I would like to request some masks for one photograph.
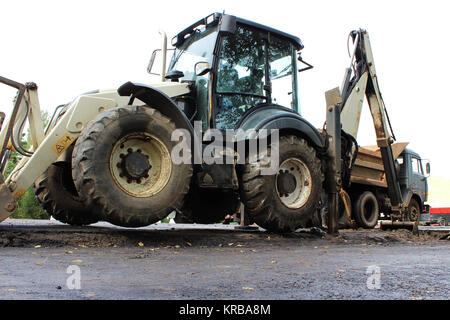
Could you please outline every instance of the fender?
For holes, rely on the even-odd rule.
[[[288,132],[298,135],[304,138],[317,150],[322,152],[325,150],[326,146],[325,142],[320,133],[316,128],[301,116],[290,109],[277,105],[266,105],[262,106],[256,106],[248,110],[243,116],[236,126],[236,127],[244,130],[244,131],[252,129],[258,130],[263,129],[271,130],[272,129],[277,129],[281,131]]]
[[[131,82],[127,82],[118,88],[118,92],[120,96],[131,96],[130,103],[136,98],[162,113],[165,116],[171,119],[175,124],[177,128],[185,129],[189,132],[191,140],[192,150],[194,150],[192,154],[192,162],[195,159],[201,159],[201,150],[197,150],[200,148],[194,148],[195,139],[197,139],[192,125],[186,115],[182,112],[168,95],[157,89],[143,84],[136,84]],[[198,154],[194,156],[194,152]]]

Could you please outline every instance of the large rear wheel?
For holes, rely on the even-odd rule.
[[[76,187],[86,204],[92,207],[95,212],[105,220],[117,225],[129,227],[137,227],[149,225],[163,219],[174,210],[180,209],[189,188],[192,171],[192,164],[173,164],[171,157],[172,148],[178,143],[170,140],[175,127],[173,122],[156,110],[147,106],[127,106],[118,108],[102,113],[89,123],[80,136],[75,146],[72,169]]]
[[[241,177],[241,198],[250,217],[255,223],[269,231],[276,232],[291,232],[310,223],[319,205],[323,179],[321,168],[321,163],[316,154],[315,150],[304,140],[295,136],[282,136],[279,142],[279,169],[277,173],[272,175],[261,175],[261,168],[270,164],[265,161],[264,155],[259,155],[257,162],[245,164]]]

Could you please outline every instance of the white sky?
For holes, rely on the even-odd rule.
[[[435,0],[421,1],[318,1],[234,1],[141,1],[137,0],[117,1],[84,1],[26,1],[2,1],[0,7],[0,75],[22,82],[32,81],[38,83],[41,107],[51,113],[56,106],[69,101],[81,93],[95,89],[115,88],[127,81],[150,83],[158,80],[145,72],[152,51],[160,46],[159,29],[164,29],[170,38],[194,22],[212,13],[221,11],[276,28],[300,37],[304,43],[303,58],[314,65],[314,69],[300,74],[300,98],[303,116],[317,127],[322,127],[325,115],[324,92],[341,85],[344,70],[349,64],[347,49],[347,35],[352,29],[365,28],[369,32],[381,89],[398,141],[409,141],[410,147],[432,162],[432,175],[450,177],[448,139],[450,112],[447,98],[450,69],[448,33],[450,29],[448,2]],[[361,145],[375,144],[373,127],[366,104],[363,112],[358,141]],[[0,86],[0,109],[7,112],[11,110],[14,90]]]

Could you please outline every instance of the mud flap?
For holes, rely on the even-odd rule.
[[[17,206],[16,200],[13,197],[8,187],[5,183],[2,176],[0,174],[0,222],[1,222],[7,218],[16,210]]]

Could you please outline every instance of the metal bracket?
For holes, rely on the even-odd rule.
[[[342,99],[339,88],[335,88],[325,93],[326,99],[326,124],[327,136],[329,144],[328,153],[329,162],[326,173],[326,190],[328,198],[328,234],[338,234],[337,218],[338,202],[339,192],[341,188],[342,181],[341,180],[341,127],[340,114]]]
[[[0,205],[1,203],[0,210],[0,222],[6,219],[7,218],[16,210],[17,206],[16,200],[13,197],[11,192],[8,187],[5,183],[3,179],[3,177],[0,173]]]

